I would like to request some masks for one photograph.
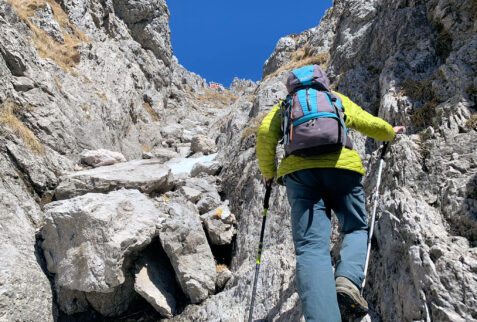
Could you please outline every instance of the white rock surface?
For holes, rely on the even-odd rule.
[[[186,199],[194,203],[198,201],[199,200],[201,195],[201,191],[185,186],[184,186],[179,189],[180,193],[184,195]]]
[[[217,286],[220,290],[221,289],[223,288],[233,275],[231,271],[227,268],[223,268],[219,270],[217,274],[217,282],[216,280]]]
[[[206,155],[215,153],[216,149],[215,142],[209,138],[203,135],[199,135],[194,137],[193,136],[191,143],[191,148],[194,153],[196,153],[200,152]]]
[[[217,208],[200,216],[204,224],[209,237],[213,245],[226,245],[231,243],[236,233],[236,228],[237,222],[235,216],[231,212],[227,204],[225,203]]]
[[[55,195],[58,200],[70,198],[90,192],[106,192],[122,188],[131,189],[137,189],[144,193],[163,192],[170,190],[172,186],[173,177],[170,168],[164,165],[158,160],[150,159],[152,160],[136,160],[103,167],[71,173],[62,178],[60,183],[55,191]]]
[[[158,147],[155,147],[151,152],[154,158],[158,159],[159,160],[164,163],[170,160],[170,159],[177,158],[180,156],[179,153],[176,152],[170,149]]]
[[[192,170],[196,164],[211,161],[216,157],[216,154],[210,154],[205,156],[185,158],[176,158],[172,159],[164,164],[170,168],[171,168],[173,174],[175,175],[183,173],[190,175]]]
[[[192,303],[200,303],[215,292],[216,271],[214,258],[201,225],[197,208],[191,203],[180,204],[172,201],[169,205],[163,205],[169,215],[161,226],[159,235],[162,246],[170,259],[176,273],[177,278],[184,292],[189,298]]]
[[[55,283],[60,287],[85,292],[96,292],[107,293],[115,287],[125,282],[123,264],[127,255],[144,247],[158,234],[157,230],[161,223],[162,214],[145,195],[136,190],[127,190],[123,189],[105,194],[91,193],[68,200],[54,202],[47,205],[45,209],[46,222],[41,232],[43,239],[42,246],[47,263],[48,270],[55,274]]]
[[[216,161],[206,161],[202,162],[199,162],[194,165],[190,173],[192,177],[198,176],[199,175],[203,173],[207,175],[216,175],[220,172],[221,167],[220,163]]]
[[[99,149],[97,150],[86,150],[82,152],[80,156],[81,158],[81,162],[88,165],[95,167],[110,165],[121,162],[126,162],[126,158],[119,152],[111,151],[104,149]]]

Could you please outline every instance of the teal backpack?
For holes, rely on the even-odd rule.
[[[317,155],[334,152],[340,150],[344,147],[353,149],[352,143],[348,135],[348,130],[345,125],[345,116],[341,98],[329,89],[329,80],[324,71],[317,65],[310,65],[292,71],[287,80],[288,97],[280,103],[281,114],[281,128],[284,134],[283,141],[286,155],[297,155],[302,156]]]

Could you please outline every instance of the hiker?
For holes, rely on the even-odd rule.
[[[390,141],[405,128],[401,126],[393,127],[385,121],[366,112],[344,95],[330,90],[330,83],[324,71],[317,65],[303,67],[293,71],[287,81],[288,96],[267,114],[258,130],[256,152],[261,173],[266,184],[277,183],[286,185],[288,201],[291,207],[292,230],[296,259],[296,283],[306,321],[341,321],[340,308],[344,316],[351,314],[358,316],[367,314],[368,306],[360,291],[364,276],[364,270],[367,248],[367,217],[363,187],[361,181],[365,172],[358,152],[353,149],[351,141],[347,134],[347,128],[352,128],[379,141]],[[336,264],[336,269],[333,274],[330,254],[331,210],[335,213],[341,225],[343,240],[340,252],[341,259]],[[276,170],[276,145],[283,138],[285,142],[286,155]],[[335,127],[334,137],[339,143],[328,144],[319,137],[324,130]],[[304,132],[312,128],[316,136],[311,138]],[[289,113],[287,117],[286,103]]]

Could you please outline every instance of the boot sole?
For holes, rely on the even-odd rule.
[[[338,288],[337,293],[338,302],[341,314],[343,319],[350,319],[359,318],[365,316],[368,312],[368,308],[358,302],[360,301],[347,292]]]

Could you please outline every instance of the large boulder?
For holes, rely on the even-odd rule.
[[[61,182],[55,191],[55,195],[58,200],[70,198],[90,192],[106,192],[122,188],[131,189],[137,189],[144,193],[161,192],[168,191],[172,186],[173,177],[170,169],[158,160],[135,160],[127,162],[83,171],[75,172],[67,175],[62,178]]]
[[[58,297],[62,297],[60,290],[75,291],[90,293],[101,293],[100,299],[104,302],[105,297],[111,297],[130,296],[127,291],[117,289],[126,281],[127,258],[130,254],[139,252],[143,248],[150,243],[152,238],[158,234],[158,227],[163,219],[160,211],[156,208],[151,200],[137,190],[127,190],[123,189],[105,194],[91,193],[71,199],[50,203],[45,208],[45,225],[41,231],[43,239],[42,246],[48,270],[55,275],[55,284],[59,293]],[[112,313],[105,308],[102,313],[107,315]]]

